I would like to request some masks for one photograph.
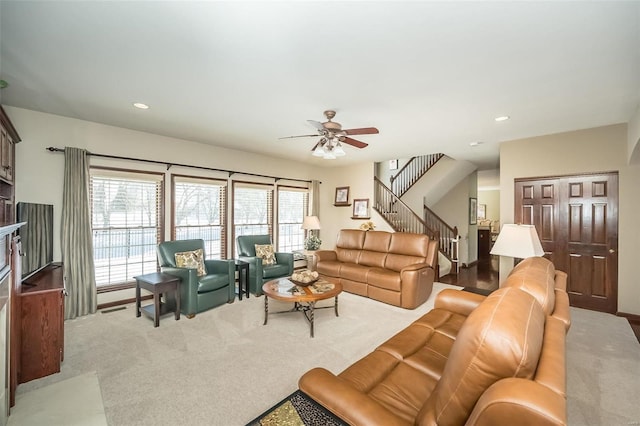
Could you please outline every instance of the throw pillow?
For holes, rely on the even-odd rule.
[[[260,245],[256,244],[255,247],[256,252],[256,256],[262,258],[262,265],[271,265],[276,264],[276,260],[273,245],[270,244],[266,245]]]
[[[192,268],[197,269],[197,276],[203,276],[207,274],[204,263],[204,254],[202,249],[197,249],[197,250],[182,252],[175,253],[174,258],[175,256],[176,266],[180,268]]]

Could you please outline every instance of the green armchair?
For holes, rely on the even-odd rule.
[[[235,300],[235,268],[233,260],[204,260],[206,275],[198,277],[196,268],[181,268],[176,266],[175,253],[202,249],[204,254],[204,241],[200,239],[193,240],[185,240],[169,241],[159,244],[157,251],[160,267],[162,272],[181,278],[180,290],[181,298],[181,312],[189,318],[193,318],[195,314]],[[175,306],[175,297],[171,294],[166,294],[166,303],[170,306]]]
[[[261,257],[256,257],[255,244],[262,245],[272,244],[271,239],[269,235],[247,235],[236,237],[238,258],[249,263],[249,291],[259,297],[262,293],[262,286],[264,282],[277,278],[289,276],[293,273],[294,260],[293,259],[293,253],[275,252],[276,264],[270,265],[263,265]]]

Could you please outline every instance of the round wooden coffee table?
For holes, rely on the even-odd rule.
[[[291,302],[295,304],[291,310],[274,312],[272,314],[295,312],[302,312],[310,324],[310,337],[314,337],[314,309],[335,308],[335,315],[339,317],[338,310],[338,296],[342,289],[342,285],[338,283],[332,283],[322,279],[309,286],[305,287],[295,285],[287,278],[281,278],[266,282],[263,286],[262,290],[265,296],[265,315],[264,324],[266,326],[269,314],[268,303],[269,298],[285,302]],[[316,301],[329,299],[335,296],[335,301],[333,306],[315,308]]]

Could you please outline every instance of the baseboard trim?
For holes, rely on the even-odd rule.
[[[628,319],[630,322],[639,323],[640,325],[640,315],[627,313],[618,311],[616,314],[616,316],[624,317]]]
[[[102,309],[109,308],[116,306],[124,305],[126,304],[133,303],[137,300],[134,298],[128,298],[130,299],[126,299],[109,302],[101,304],[100,303],[97,307],[98,310]],[[145,295],[141,297],[141,300],[146,300],[153,299],[153,295],[148,294],[150,295]]]

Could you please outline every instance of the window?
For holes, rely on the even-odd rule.
[[[173,239],[177,240],[192,239],[203,239],[205,243],[205,253],[207,259],[226,259],[226,181],[200,178],[193,178],[182,176],[173,176],[174,203],[173,220]]]
[[[297,250],[304,250],[305,230],[300,229],[305,215],[307,216],[309,195],[308,189],[299,188],[279,187],[278,190],[278,250],[285,252],[291,252]]]
[[[271,185],[250,184],[237,182],[234,182],[233,207],[234,239],[242,235],[262,235],[266,234],[273,235],[273,190]]]
[[[131,282],[134,276],[157,271],[157,261],[156,248],[162,237],[163,176],[159,174],[140,172],[112,170],[92,168],[90,189],[94,259],[96,283],[99,288]]]

